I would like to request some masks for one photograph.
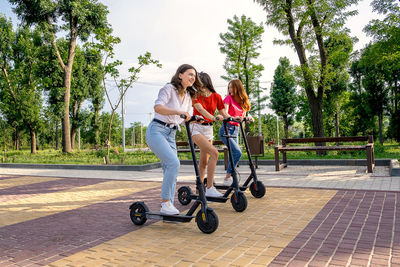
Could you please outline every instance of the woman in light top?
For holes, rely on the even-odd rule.
[[[224,100],[225,109],[230,116],[235,118],[241,120],[246,116],[246,112],[248,112],[251,108],[247,93],[245,91],[242,82],[238,79],[234,79],[229,82],[228,87],[228,94]],[[232,152],[234,166],[231,166],[230,160],[228,167],[225,178],[222,184],[230,186],[233,180],[232,179],[231,174],[233,170],[233,167],[236,167],[242,155],[242,153],[238,144],[239,122],[227,122],[228,135],[233,136],[233,138],[229,138]],[[223,137],[225,133],[224,127],[222,126],[219,133],[221,139],[227,146],[227,138]]]
[[[159,92],[154,107],[155,114],[154,118],[149,125],[146,132],[146,142],[150,149],[160,158],[163,171],[163,178],[161,196],[162,200],[160,212],[166,214],[179,214],[179,210],[173,205],[174,201],[176,186],[176,181],[180,166],[180,162],[177,153],[175,138],[177,129],[185,120],[188,121],[191,116],[189,113],[192,107],[192,99],[195,95],[195,88],[202,89],[202,84],[194,67],[187,64],[182,64],[177,70],[170,83],[166,84]],[[180,117],[182,114],[186,116],[186,120]]]
[[[213,141],[213,123],[214,121],[229,117],[225,110],[224,104],[220,95],[214,89],[210,76],[206,73],[200,72],[199,76],[203,86],[201,94],[199,94],[193,105],[193,115],[200,115],[206,120],[202,123],[192,124],[192,137],[194,142],[199,146],[200,150],[199,168],[201,181],[204,181],[206,169],[207,167],[207,181],[206,196],[221,197],[223,194],[216,190],[216,189],[213,185],[214,175],[218,158],[218,150],[212,145]],[[218,110],[218,115],[214,117],[215,111]]]

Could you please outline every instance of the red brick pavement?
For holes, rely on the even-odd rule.
[[[269,266],[368,266],[400,266],[400,192],[367,191],[355,190],[338,190],[338,192],[295,238],[274,259]],[[14,266],[44,265],[126,234],[140,228],[132,224],[129,218],[129,205],[134,201],[142,200],[153,210],[159,210],[159,202],[160,188],[154,188],[75,209],[0,228],[0,266]],[[77,179],[69,178],[9,188],[0,190],[0,201],[25,197],[34,194],[44,194],[80,186],[104,182],[104,179]],[[187,208],[180,206],[177,201],[177,207],[182,211]],[[148,220],[147,225],[156,221]]]
[[[397,266],[400,262],[400,192],[385,192],[340,190],[291,243],[273,260],[269,266],[350,266]]]

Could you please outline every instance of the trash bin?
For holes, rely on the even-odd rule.
[[[264,155],[264,137],[262,136],[253,136],[247,135],[246,137],[249,148],[249,149],[251,156],[254,156],[255,160],[255,165],[257,169],[258,167],[258,157],[263,157]]]

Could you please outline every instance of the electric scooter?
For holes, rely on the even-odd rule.
[[[202,184],[196,158],[194,146],[190,130],[189,123],[195,121],[202,121],[203,119],[198,116],[192,116],[190,120],[185,123],[192,156],[196,177],[196,186],[199,192],[199,194],[194,203],[187,213],[185,215],[181,214],[175,215],[169,215],[158,212],[151,212],[143,201],[134,202],[130,207],[130,218],[135,225],[142,225],[149,219],[178,222],[190,222],[195,216],[196,217],[197,227],[204,233],[211,234],[218,228],[219,222],[218,217],[212,208],[208,207],[203,184]],[[200,205],[202,205],[196,216],[193,215],[195,211]],[[181,115],[183,119],[187,116]]]
[[[248,144],[245,134],[243,124],[243,122],[250,121],[250,118],[246,117],[245,117],[243,121],[239,122],[241,131],[241,135],[242,135],[246,150],[248,157],[249,165],[251,172],[251,173],[247,179],[242,186],[239,187],[241,191],[244,191],[249,187],[250,187],[251,194],[256,198],[261,198],[265,195],[266,191],[265,187],[262,181],[258,180],[256,172],[255,167],[252,160],[251,155]],[[226,190],[229,189],[229,186],[223,185],[219,185],[215,184],[214,186],[218,189]],[[206,179],[204,179],[204,184],[206,184]],[[248,185],[252,179],[252,183],[248,186]]]
[[[226,202],[231,192],[233,192],[231,196],[231,204],[235,211],[239,212],[243,212],[247,207],[247,199],[243,192],[239,188],[237,173],[235,168],[232,168],[232,174],[233,182],[231,186],[228,186],[226,191],[222,197],[206,197],[207,200],[213,202]],[[199,195],[194,194],[189,186],[184,186],[179,188],[178,193],[178,198],[179,202],[183,205],[188,205],[192,199],[196,199]],[[240,122],[232,117],[230,117],[223,120],[223,125],[225,132],[224,138],[225,136],[228,140],[227,144],[230,163],[234,167],[231,147],[229,139],[234,137],[228,134],[227,123],[230,121]],[[203,187],[204,191],[204,189],[204,182]]]

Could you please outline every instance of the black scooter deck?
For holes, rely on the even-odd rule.
[[[216,197],[206,196],[207,201],[216,202],[224,203],[229,199],[226,197]],[[196,199],[200,196],[196,195],[192,195],[192,198]]]
[[[195,216],[180,215],[181,214],[173,215],[169,215],[161,213],[151,212],[146,212],[146,216],[148,219],[152,219],[168,221],[187,222],[191,221]]]
[[[214,185],[216,189],[220,189],[225,190],[229,189],[231,186],[221,185]],[[246,186],[239,186],[240,191],[246,191],[248,187]]]

